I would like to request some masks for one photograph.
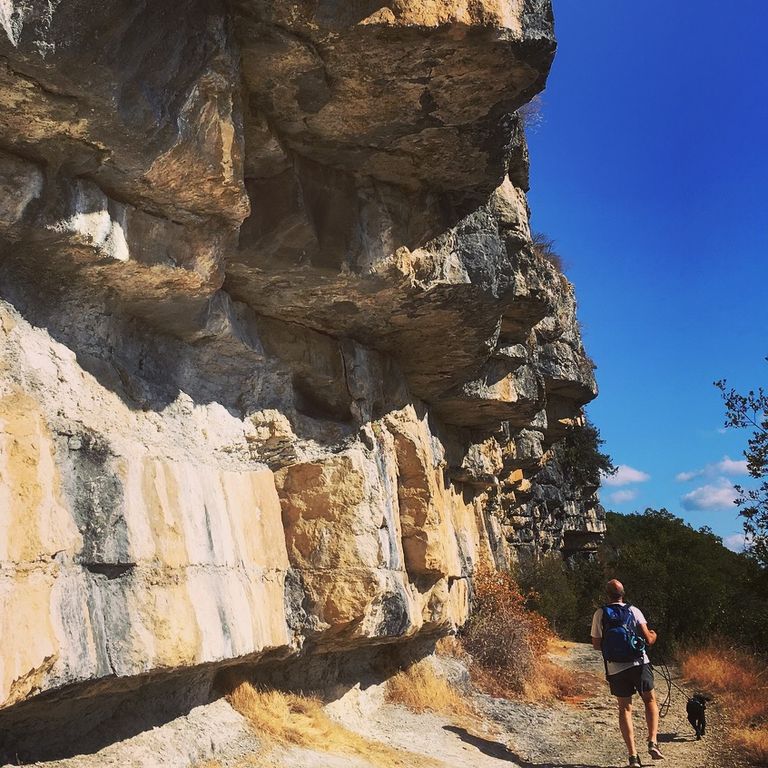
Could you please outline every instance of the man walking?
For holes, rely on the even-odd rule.
[[[593,617],[591,632],[593,647],[603,653],[607,679],[611,693],[617,698],[620,730],[628,750],[630,768],[642,766],[636,749],[632,716],[632,698],[635,691],[643,698],[648,734],[648,751],[653,760],[664,759],[657,742],[659,713],[654,691],[654,678],[645,647],[655,644],[657,637],[656,632],[648,628],[645,617],[639,609],[624,602],[624,586],[616,579],[607,582],[609,604],[596,611]]]

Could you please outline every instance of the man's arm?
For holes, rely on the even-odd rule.
[[[602,610],[596,610],[593,615],[591,629],[591,635],[592,645],[595,650],[602,651]]]
[[[657,638],[657,634],[655,631],[648,628],[647,624],[638,624],[639,629],[649,647],[656,643]],[[593,645],[594,643],[594,637],[593,639]]]

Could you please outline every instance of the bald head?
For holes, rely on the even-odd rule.
[[[608,596],[613,600],[618,601],[623,600],[625,593],[624,585],[616,579],[612,579],[607,583],[606,588]]]

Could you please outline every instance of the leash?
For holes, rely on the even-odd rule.
[[[687,701],[690,697],[687,691],[673,681],[671,672],[666,662],[662,659],[657,663],[651,662],[651,667],[653,671],[658,672],[663,681],[666,683],[667,689],[666,695],[664,700],[659,706],[659,714],[660,718],[665,717],[668,713],[671,706],[671,695],[673,687],[685,696]]]

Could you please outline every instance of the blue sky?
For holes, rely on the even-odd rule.
[[[768,2],[745,0],[728,8],[711,0],[652,0],[642,3],[601,0],[554,0],[559,49],[543,99],[543,122],[530,135],[532,228],[552,236],[576,287],[587,349],[596,362],[600,396],[588,409],[615,461],[642,474],[622,471],[623,484],[603,488],[604,505],[622,513],[664,506],[697,526],[708,525],[725,538],[742,531],[736,508],[730,502],[730,483],[744,480],[739,463],[748,434],[723,429],[723,406],[712,381],[724,377],[741,390],[768,383],[768,206],[768,46]],[[701,472],[682,481],[677,474]]]

